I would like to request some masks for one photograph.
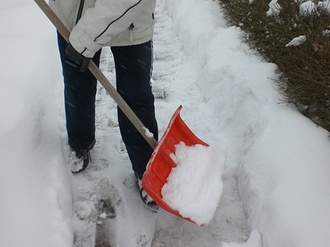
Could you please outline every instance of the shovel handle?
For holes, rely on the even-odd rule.
[[[157,142],[154,137],[151,137],[146,134],[147,129],[129,106],[105,76],[92,60],[90,60],[88,67],[90,71],[106,90],[130,121],[144,138],[153,149],[155,149]],[[48,18],[51,21],[58,31],[67,42],[69,42],[69,37],[70,33],[69,31],[58,17],[45,1],[46,0],[35,0],[36,3]]]

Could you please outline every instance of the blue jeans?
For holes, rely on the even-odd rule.
[[[111,47],[112,52],[114,57],[116,73],[116,86],[119,93],[147,128],[153,133],[156,140],[158,140],[158,129],[155,117],[154,97],[152,93],[150,81],[152,68],[152,40],[143,44],[130,46],[115,47]],[[64,90],[65,103],[66,123],[69,144],[72,149],[91,149],[95,141],[95,100],[97,80],[89,71],[82,73],[79,69],[68,57],[65,53],[66,42],[58,33],[58,44],[61,60],[65,87]],[[143,173],[149,160],[153,150],[119,108],[118,110],[118,118],[120,131],[128,153],[134,171],[138,173]],[[94,62],[99,65],[101,51],[98,51],[93,58]]]

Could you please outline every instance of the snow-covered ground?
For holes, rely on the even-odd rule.
[[[153,83],[155,90],[163,89],[167,97],[156,101],[158,123],[162,134],[178,105],[183,105],[181,116],[197,136],[211,145],[222,145],[226,156],[222,175],[223,189],[219,205],[209,225],[203,228],[160,210],[157,214],[146,210],[139,197],[133,174],[119,135],[116,116],[116,105],[101,86],[97,96],[97,144],[92,152],[93,162],[83,174],[71,175],[66,163],[68,151],[63,108],[63,87],[54,29],[34,2],[26,0],[2,0],[0,4],[1,70],[0,110],[1,114],[0,133],[0,246],[7,247],[31,246],[36,247],[70,247],[75,234],[77,246],[89,246],[95,236],[93,230],[98,218],[92,210],[100,198],[110,198],[117,216],[109,220],[108,234],[113,246],[125,247],[142,246],[165,247],[194,246],[253,247],[326,247],[330,246],[330,152],[329,133],[281,102],[281,96],[272,80],[277,78],[275,65],[263,62],[242,41],[242,34],[238,28],[226,26],[226,22],[216,2],[211,0],[158,0],[154,41],[155,57]],[[110,80],[114,81],[114,66],[109,49],[104,49],[101,68]]]

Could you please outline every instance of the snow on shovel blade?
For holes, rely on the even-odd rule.
[[[180,213],[169,206],[162,198],[161,192],[162,188],[166,182],[172,168],[177,166],[170,156],[171,154],[175,153],[175,146],[181,142],[185,143],[186,146],[192,146],[198,144],[205,146],[210,146],[200,139],[194,134],[180,117],[180,113],[182,106],[180,105],[173,115],[165,132],[163,136],[155,148],[150,160],[148,164],[142,180],[142,185],[144,189],[149,195],[160,207],[169,212],[181,218],[185,219],[189,221],[194,222],[194,221],[188,218],[183,217]]]

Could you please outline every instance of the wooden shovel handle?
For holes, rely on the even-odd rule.
[[[136,115],[121,96],[101,71],[91,59],[88,66],[88,68],[90,71],[106,90],[126,116],[148,143],[153,149],[157,146],[157,142],[154,137],[150,137],[147,133],[147,129]],[[58,31],[67,42],[69,42],[69,37],[70,33],[69,31],[58,17],[45,1],[46,0],[35,0],[36,3],[48,18],[51,21]]]

